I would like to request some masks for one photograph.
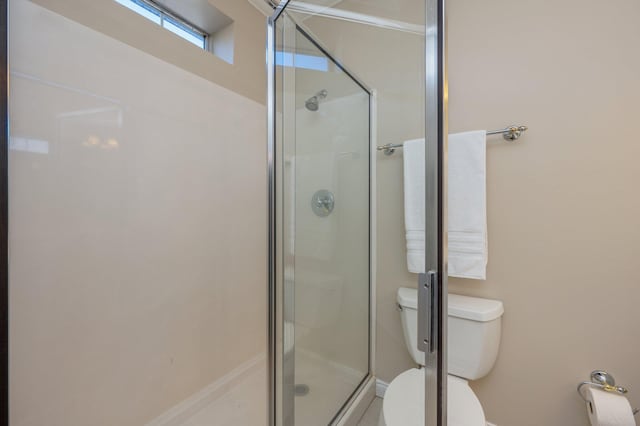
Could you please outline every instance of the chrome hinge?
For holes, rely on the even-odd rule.
[[[435,324],[437,304],[437,271],[430,270],[425,274],[419,274],[418,291],[418,349],[427,353],[433,353],[435,346]]]

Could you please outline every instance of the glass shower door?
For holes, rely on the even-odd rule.
[[[273,235],[277,247],[274,272],[276,305],[281,307],[275,318],[277,340],[276,360],[279,419],[277,425],[325,426],[339,419],[350,399],[369,376],[370,364],[370,92],[330,56],[284,12],[274,24],[274,36],[275,129],[275,216],[277,233]]]

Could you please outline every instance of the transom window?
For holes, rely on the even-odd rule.
[[[118,3],[126,7],[140,15],[170,31],[187,41],[205,50],[208,50],[208,41],[209,35],[192,24],[176,15],[170,11],[149,0],[114,0]]]

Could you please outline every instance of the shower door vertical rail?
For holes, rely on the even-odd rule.
[[[268,329],[267,333],[268,343],[268,425],[273,426],[277,425],[277,419],[283,415],[276,411],[278,386],[277,381],[278,352],[277,347],[278,332],[277,327],[278,320],[277,315],[276,278],[276,260],[277,244],[276,237],[278,228],[277,224],[278,220],[276,216],[276,187],[277,183],[276,168],[276,127],[275,123],[276,117],[276,74],[275,70],[276,54],[276,22],[289,0],[284,0],[275,10],[273,15],[268,18],[267,29],[266,63],[267,67],[267,154],[268,168],[267,172],[268,190],[268,311]]]
[[[425,426],[447,426],[447,240],[447,195],[447,166],[446,162],[447,146],[447,101],[445,9],[445,0],[426,0],[425,57],[425,113],[425,198],[425,274],[420,274],[418,286],[419,290],[419,303],[418,310],[419,348],[425,352]]]
[[[0,137],[0,336],[0,364],[2,371],[0,375],[1,379],[0,386],[0,424],[9,424],[8,401],[9,376],[8,359],[8,340],[9,336],[8,323],[8,198],[8,144],[9,140],[8,125],[8,36],[7,13],[8,1],[0,1],[0,66],[2,71],[0,75],[0,128],[2,133]]]
[[[295,365],[292,350],[287,354],[283,345],[293,345],[291,333],[285,334],[284,321],[294,322],[290,312],[285,312],[284,307],[286,301],[291,299],[291,291],[287,291],[284,284],[283,243],[282,232],[284,228],[283,209],[278,206],[278,189],[283,187],[284,177],[280,170],[278,159],[283,157],[282,148],[277,142],[283,133],[282,129],[284,120],[284,96],[278,96],[278,82],[282,84],[283,74],[276,72],[277,43],[282,41],[285,35],[284,25],[279,28],[277,23],[291,0],[282,0],[268,19],[267,30],[266,62],[267,66],[267,122],[268,138],[267,142],[268,178],[268,346],[268,426],[290,423],[294,416],[294,408],[292,403],[280,403],[293,399],[293,393]],[[286,35],[290,37],[288,30]],[[279,125],[275,122],[279,119]]]
[[[268,305],[267,314],[267,340],[268,344],[267,365],[268,426],[275,426],[275,358],[276,354],[275,341],[275,297],[274,293],[275,279],[274,257],[275,253],[275,233],[276,229],[275,208],[275,128],[274,124],[275,116],[275,101],[274,97],[275,91],[275,33],[274,22],[269,18],[267,29],[267,46],[266,53],[267,83],[268,87],[267,94],[267,164],[268,200],[267,204],[268,224],[268,245],[267,249],[268,257],[267,261],[268,275],[267,301]]]

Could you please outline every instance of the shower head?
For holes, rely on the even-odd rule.
[[[305,101],[305,107],[310,111],[317,111],[319,108],[319,102],[327,97],[328,93],[326,89],[322,89],[313,96]]]
[[[319,104],[318,100],[316,96],[313,96],[305,102],[305,107],[310,111],[314,112],[318,110],[319,108]]]

